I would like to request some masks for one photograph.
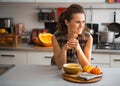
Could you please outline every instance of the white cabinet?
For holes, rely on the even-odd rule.
[[[35,2],[35,0],[0,0],[0,2]]]
[[[22,51],[18,51],[4,50],[6,51],[2,50],[4,51],[0,50],[0,64],[26,64],[26,52]]]
[[[92,54],[91,62],[93,66],[94,65],[100,67],[110,67],[110,54]]]
[[[111,55],[111,67],[119,67],[120,69],[120,54],[118,55]]]
[[[105,0],[36,0],[36,2],[105,2]]]
[[[53,53],[48,51],[40,52],[42,51],[19,51],[11,50],[13,51],[7,50],[0,50],[0,64],[34,64],[47,65],[51,65],[51,59],[53,55]]]
[[[53,53],[51,52],[47,52],[33,51],[28,51],[27,54],[27,64],[35,64],[46,65],[50,65],[51,63],[51,58],[53,55]]]

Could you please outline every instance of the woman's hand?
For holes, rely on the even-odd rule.
[[[68,49],[72,49],[79,50],[81,48],[79,44],[79,41],[77,39],[73,38],[69,39],[71,40],[68,40],[67,44],[66,44]]]

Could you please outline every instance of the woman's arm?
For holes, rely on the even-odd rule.
[[[66,63],[66,54],[67,52],[66,43],[63,48],[60,48],[60,47],[56,39],[55,35],[53,35],[52,42],[53,46],[54,56],[55,63],[58,67],[59,68],[61,69],[64,63]]]
[[[67,58],[66,54],[68,49],[75,49],[77,52],[79,63],[80,63],[82,67],[90,64],[91,54],[92,49],[93,39],[91,35],[90,36],[85,46],[84,50],[82,50],[77,39],[73,38],[71,38],[61,49],[57,41],[55,36],[54,35],[52,41],[54,53],[54,59],[57,66],[61,69],[64,63],[66,63],[66,58],[67,60],[66,56]]]
[[[83,51],[81,50],[83,49],[79,48],[78,47],[77,52],[79,62],[81,65],[83,67],[90,64],[91,58],[92,46],[93,42],[93,38],[90,34],[90,36],[87,42]]]

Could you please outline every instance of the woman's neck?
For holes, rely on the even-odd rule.
[[[73,38],[77,38],[78,36],[78,34],[73,33],[75,34],[68,33],[68,39]]]

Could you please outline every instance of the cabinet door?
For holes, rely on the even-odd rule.
[[[0,2],[34,2],[36,0],[0,0]]]
[[[111,67],[119,67],[120,69],[120,55],[111,55]]]
[[[0,64],[26,64],[26,52],[20,51],[0,51]]]
[[[32,51],[34,52],[28,52],[27,55],[27,63],[30,64],[35,64],[46,65],[50,65],[51,63],[51,58],[53,55],[53,53],[51,52],[36,52]]]
[[[110,67],[110,54],[92,54],[92,56],[91,61],[92,65],[103,67]]]

